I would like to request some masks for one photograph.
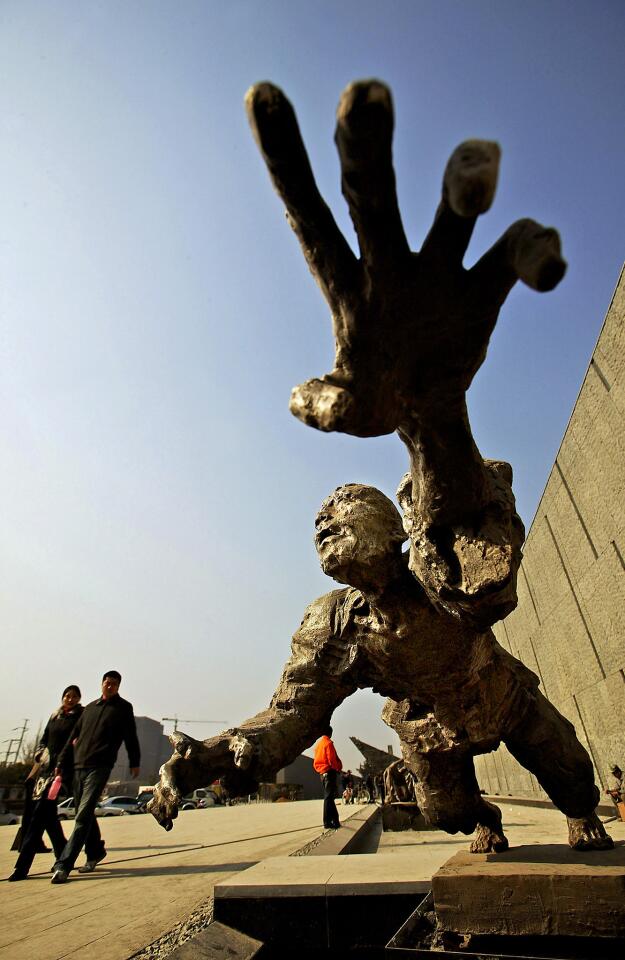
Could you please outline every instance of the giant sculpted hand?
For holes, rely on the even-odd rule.
[[[147,809],[166,830],[171,830],[183,800],[194,788],[206,786],[220,777],[224,786],[235,795],[255,792],[258,783],[249,770],[254,758],[254,746],[241,732],[230,730],[203,742],[198,741],[179,731],[175,731],[169,738],[174,748],[173,756],[159,769],[160,779],[154,790],[154,795]]]
[[[462,143],[451,155],[444,174],[442,196],[431,228],[418,254],[409,249],[399,213],[392,160],[393,108],[389,89],[376,79],[349,84],[339,102],[335,137],[340,159],[343,190],[358,238],[360,259],[353,253],[317,189],[293,109],[281,90],[267,82],[256,85],[247,94],[246,103],[251,126],[275,187],[286,206],[289,221],[332,312],[336,351],[334,370],[293,389],[290,407],[296,417],[318,429],[368,437],[398,431],[408,448],[411,460],[413,517],[413,569],[432,597],[449,601],[455,590],[461,604],[503,591],[508,596],[520,556],[518,538],[509,510],[504,518],[491,504],[500,498],[472,438],[464,394],[483,361],[502,303],[518,278],[539,292],[554,288],[565,272],[557,231],[527,219],[516,222],[469,271],[461,263],[478,216],[489,209],[495,193],[500,152],[497,143],[475,140]],[[475,557],[491,549],[495,564],[482,583],[475,567]],[[457,545],[461,537],[475,540],[467,566],[466,543]]]

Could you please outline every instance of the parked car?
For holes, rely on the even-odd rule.
[[[140,808],[142,813],[147,811],[147,805],[154,796],[153,788],[149,789],[140,790],[137,796],[137,804]]]
[[[198,788],[184,798],[181,804],[181,810],[196,809],[202,809],[214,806],[221,802],[215,792],[207,788]]]
[[[12,812],[3,807],[0,813],[0,825],[18,825],[21,821],[21,817],[19,813]]]
[[[73,796],[71,796],[59,803],[57,808],[59,820],[64,820],[73,819],[76,813],[73,802]]]
[[[98,817],[119,816],[128,813],[136,813],[141,812],[138,807],[137,802],[133,798],[121,797],[114,797],[98,803],[95,810],[95,815]],[[58,805],[58,816],[60,820],[65,820],[74,819],[76,813],[73,797],[69,797]]]
[[[137,814],[143,812],[136,798],[124,796],[114,796],[101,801],[96,809],[96,816],[112,816],[126,814]]]

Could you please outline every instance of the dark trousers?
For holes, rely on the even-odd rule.
[[[339,817],[335,802],[335,798],[337,789],[337,771],[330,770],[326,773],[322,774],[322,779],[324,790],[323,817],[323,824],[325,829],[334,828],[339,827]]]
[[[101,858],[105,850],[95,813],[95,809],[106,784],[110,773],[110,768],[84,768],[75,770],[74,779],[74,805],[76,814],[72,833],[55,865],[55,869],[62,869],[70,873],[84,844],[87,861]]]
[[[47,799],[47,788],[43,796],[33,803],[30,819],[20,847],[20,853],[15,865],[15,871],[23,875],[27,875],[33,862],[35,855],[39,851],[44,831],[46,831],[53,845],[55,855],[57,858],[62,854],[66,841],[57,813],[57,800],[52,801]]]
[[[28,832],[35,805],[38,801],[33,799],[32,795],[35,784],[35,780],[29,777],[25,780],[24,789],[25,793],[24,802],[20,826],[16,834],[10,850],[20,852]],[[35,853],[49,852],[42,835],[36,847]]]

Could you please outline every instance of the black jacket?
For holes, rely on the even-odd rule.
[[[75,768],[112,768],[116,761],[118,751],[123,741],[127,749],[130,767],[138,767],[140,763],[140,749],[138,741],[132,704],[117,695],[106,699],[101,698],[87,705],[73,732],[72,739],[73,743],[74,763]],[[63,754],[71,747],[69,743]]]
[[[47,723],[41,740],[37,748],[37,754],[46,747],[50,757],[49,770],[53,772],[56,766],[63,766],[63,779],[71,781],[73,769],[73,754],[71,749],[65,751],[63,765],[59,760],[61,754],[73,735],[73,731],[83,712],[84,707],[78,703],[69,713],[65,713],[62,707],[51,715]]]

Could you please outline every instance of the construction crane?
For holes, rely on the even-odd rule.
[[[165,717],[160,719],[162,723],[169,722],[174,722],[174,727],[173,732],[177,731],[179,723],[188,724],[206,723],[215,724],[226,724],[227,721],[223,720],[182,720],[177,717]]]

